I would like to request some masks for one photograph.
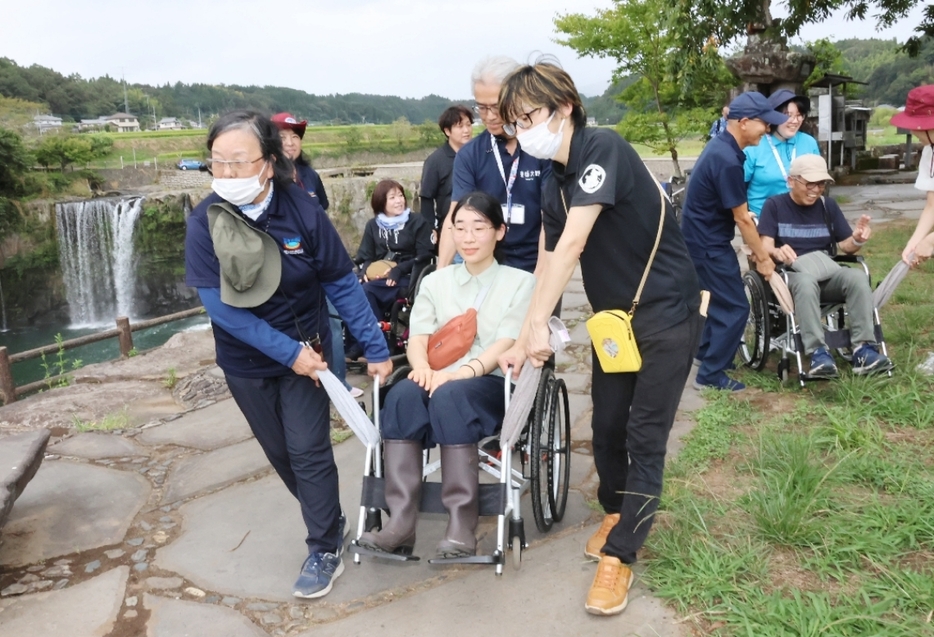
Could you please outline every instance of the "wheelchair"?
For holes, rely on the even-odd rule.
[[[533,517],[539,531],[546,533],[565,515],[570,479],[570,417],[568,393],[564,380],[556,377],[554,371],[546,366],[542,372],[532,410],[513,449],[497,452],[485,451],[490,441],[499,439],[499,433],[478,442],[479,470],[493,476],[495,483],[481,481],[479,493],[479,516],[497,517],[496,547],[491,555],[429,559],[428,564],[474,564],[494,566],[496,575],[502,575],[506,559],[506,549],[510,548],[513,568],[520,569],[522,551],[527,545],[520,500],[525,492],[530,491]],[[382,472],[382,441],[376,444],[366,443],[360,513],[355,537],[350,546],[356,565],[365,556],[398,561],[420,561],[418,556],[370,551],[356,542],[364,532],[382,529],[382,513],[388,510],[384,495],[385,483]],[[441,484],[426,479],[441,468],[440,459],[432,460],[430,449],[423,452],[422,488],[419,512],[447,514],[441,502]],[[411,368],[401,367],[391,374],[383,388],[374,385],[374,405],[379,405],[394,382],[407,377]],[[504,401],[508,409],[512,389],[511,372],[504,378]],[[374,424],[379,431],[379,408],[374,408]]]
[[[744,365],[760,372],[765,368],[770,352],[778,350],[781,354],[777,369],[778,378],[783,385],[789,380],[791,365],[790,356],[794,356],[800,388],[804,388],[806,381],[818,379],[809,377],[805,368],[803,338],[793,312],[787,314],[776,299],[769,284],[752,266],[743,276],[743,283],[750,309],[749,315],[738,353]],[[853,349],[847,324],[847,311],[844,303],[822,303],[820,307],[825,341],[829,349],[834,350],[847,361],[852,361]],[[838,263],[861,268],[871,284],[871,275],[863,257],[858,255],[837,255],[832,258]],[[873,312],[874,337],[882,353],[888,357],[878,310],[874,306]],[[778,265],[773,276],[781,276],[787,285],[789,281],[787,269]]]

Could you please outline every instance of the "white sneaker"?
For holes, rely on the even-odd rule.
[[[348,390],[352,398],[358,398],[364,395],[364,391],[361,389],[357,387],[352,387]]]

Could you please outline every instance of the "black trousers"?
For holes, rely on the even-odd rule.
[[[650,530],[662,491],[664,466],[668,438],[704,325],[703,317],[697,314],[670,328],[637,340],[643,363],[639,372],[604,374],[594,352],[592,390],[593,412],[593,452],[599,479],[598,498],[606,513],[620,513],[620,520],[610,533],[602,551],[628,564],[633,564]]]
[[[306,542],[309,552],[335,552],[340,542],[338,524],[340,512],[338,474],[330,439],[329,399],[324,389],[316,386],[309,377],[294,374],[270,378],[240,378],[226,374],[226,379],[232,395],[248,422],[256,438],[273,467],[291,493],[298,499],[307,531]]]

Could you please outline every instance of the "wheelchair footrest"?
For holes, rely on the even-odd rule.
[[[442,558],[436,557],[428,560],[428,564],[464,564],[487,565],[493,565],[506,563],[504,557],[498,550],[492,555],[479,555],[451,558]]]
[[[359,545],[356,539],[351,541],[349,549],[352,553],[364,556],[397,561],[420,561],[420,557],[410,554],[408,555],[400,553],[392,553],[381,551],[372,550]]]

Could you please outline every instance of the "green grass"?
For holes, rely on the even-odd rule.
[[[125,405],[121,411],[108,414],[98,421],[83,421],[77,417],[73,417],[73,426],[78,432],[97,431],[110,431],[126,429],[130,426],[128,407]]]
[[[930,262],[910,274],[881,314],[890,354],[898,365],[892,378],[856,378],[841,363],[842,378],[800,389],[793,382],[782,388],[772,371],[739,373],[754,388],[744,396],[706,395],[707,404],[695,414],[698,425],[686,439],[683,451],[669,463],[662,506],[646,547],[644,581],[688,620],[697,635],[768,637],[870,636],[893,637],[934,635],[934,379],[914,369],[934,346],[934,269]],[[895,263],[912,227],[895,223],[877,230],[866,257],[878,279]]]

